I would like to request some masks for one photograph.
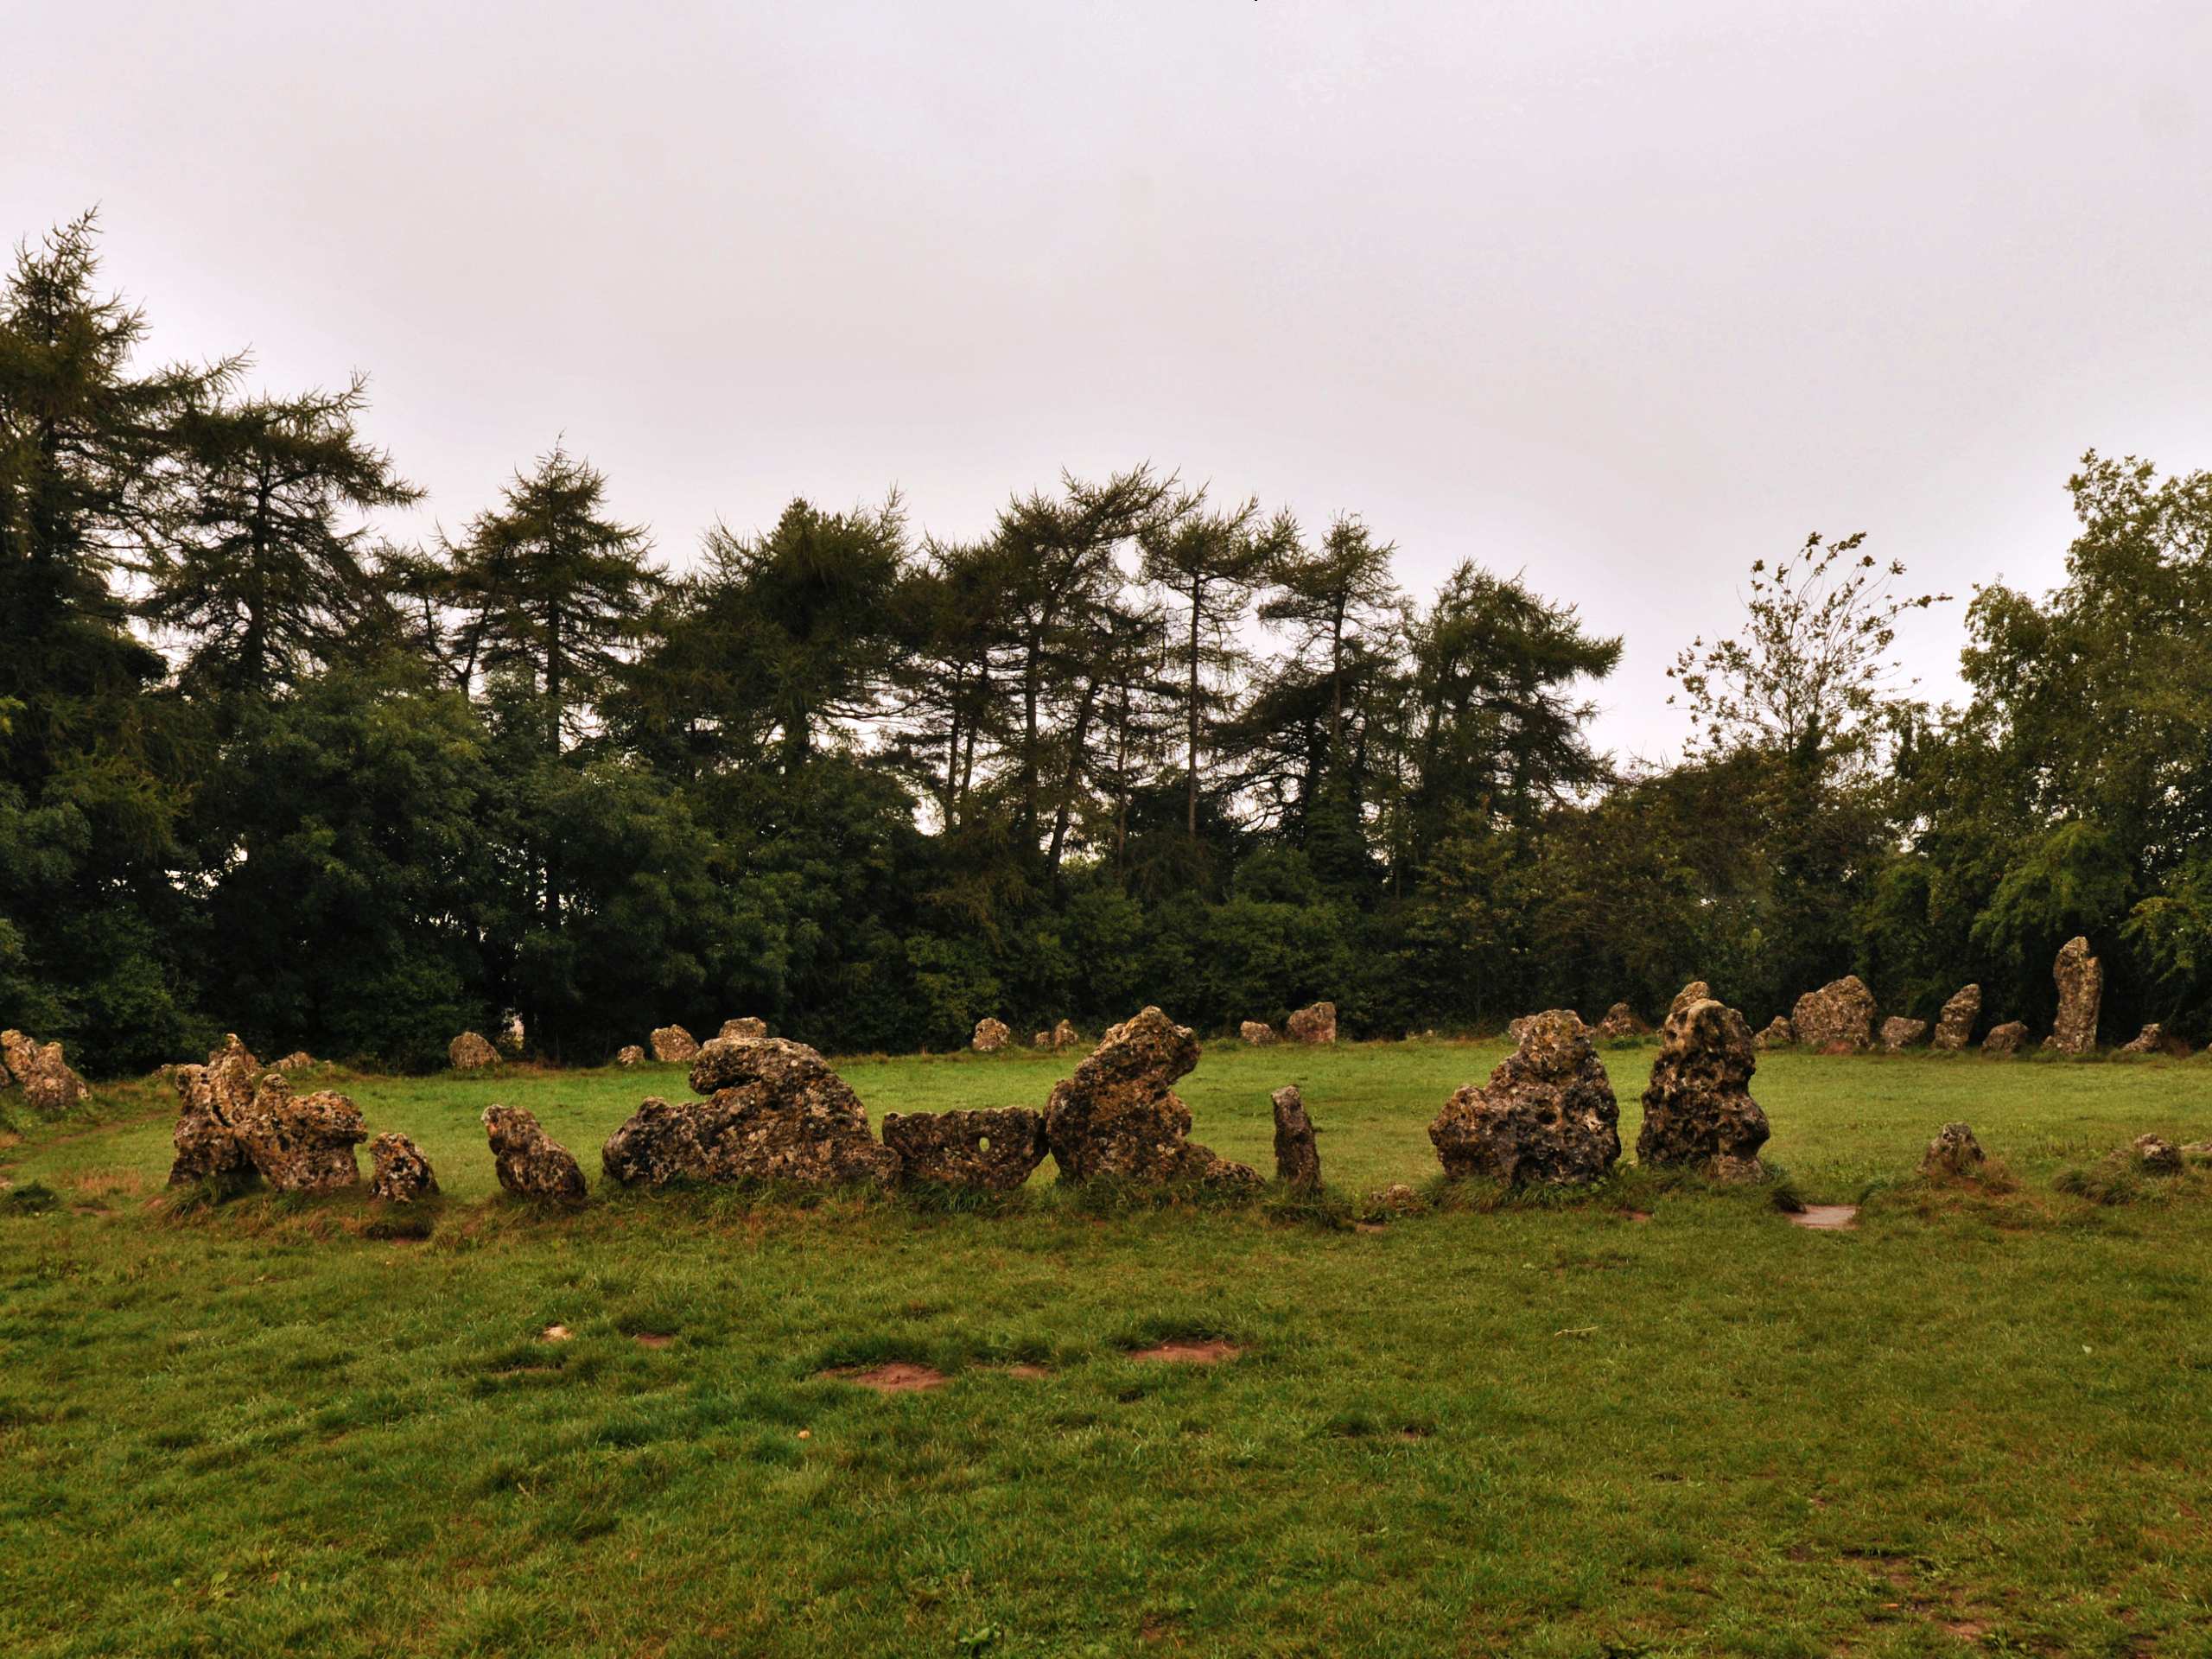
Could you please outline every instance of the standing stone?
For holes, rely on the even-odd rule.
[[[1224,1159],[1190,1138],[1191,1114],[1171,1084],[1193,1069],[1202,1052],[1191,1029],[1177,1026],[1155,1007],[1148,1007],[1131,1019],[1109,1029],[1094,1052],[1053,1089],[1045,1114],[1047,1141],[1064,1181],[1080,1182],[1099,1178],[1154,1185],[1185,1182],[1255,1187],[1261,1184],[1256,1171]]]
[[[526,1034],[524,1023],[518,1013],[510,1012],[502,1025],[499,1043],[501,1051],[508,1056],[519,1056],[524,1049]]]
[[[1495,1068],[1485,1085],[1465,1084],[1451,1096],[1428,1131],[1446,1175],[1454,1179],[1480,1177],[1510,1184],[1584,1185],[1601,1179],[1620,1155],[1618,1103],[1609,1078],[1579,1017],[1571,1010],[1553,1010],[1524,1018],[1517,1050]]]
[[[1755,1047],[1761,1051],[1794,1046],[1797,1039],[1795,1027],[1787,1017],[1777,1015],[1753,1039]]]
[[[759,1040],[768,1036],[768,1028],[765,1020],[756,1017],[741,1017],[726,1020],[718,1033],[721,1038],[732,1040]]]
[[[1986,1037],[1982,1047],[1983,1055],[1989,1057],[2007,1057],[2017,1053],[2024,1044],[2029,1033],[2025,1023],[2016,1020],[2002,1024],[1992,1028]]]
[[[1647,1035],[1650,1028],[1625,1001],[1617,1001],[1607,1012],[1598,1026],[1599,1033],[1611,1040]]]
[[[980,1052],[996,1052],[1005,1048],[1012,1038],[1011,1029],[1002,1021],[994,1017],[987,1017],[976,1024],[971,1040],[971,1049]]]
[[[1978,1175],[1986,1158],[1982,1148],[1968,1125],[1956,1122],[1945,1124],[1926,1148],[1922,1168],[1924,1175],[1936,1179],[1955,1179]]]
[[[1242,1040],[1250,1046],[1262,1046],[1275,1045],[1279,1039],[1272,1026],[1264,1022],[1247,1020],[1240,1024],[1239,1033]]]
[[[232,1192],[251,1185],[258,1176],[238,1130],[250,1108],[260,1065],[234,1033],[227,1035],[224,1046],[211,1052],[205,1065],[184,1065],[175,1069],[171,1078],[180,1097],[180,1115],[173,1133],[175,1156],[168,1184],[177,1187],[209,1180]]]
[[[700,1046],[688,1031],[678,1024],[652,1030],[649,1040],[654,1059],[663,1063],[688,1063],[695,1059],[700,1052]]]
[[[581,1206],[588,1197],[585,1179],[575,1157],[545,1134],[532,1113],[524,1109],[493,1104],[481,1115],[499,1184],[506,1192],[525,1198]]]
[[[1337,1010],[1332,1001],[1319,1001],[1291,1014],[1286,1024],[1290,1040],[1308,1044],[1334,1044],[1337,1040]]]
[[[644,1047],[635,1045],[628,1045],[620,1049],[614,1061],[617,1065],[626,1068],[644,1063],[647,1057]]]
[[[499,1058],[497,1051],[489,1041],[479,1033],[469,1030],[458,1035],[450,1043],[448,1052],[449,1065],[455,1070],[475,1070],[496,1065]]]
[[[1052,1046],[1056,1050],[1078,1046],[1081,1040],[1079,1033],[1071,1021],[1062,1019],[1056,1023],[1052,1033]]]
[[[1940,1013],[1931,1046],[1936,1051],[1952,1052],[1962,1051],[1967,1045],[1980,1013],[1982,996],[1979,983],[1964,986],[1944,1003]]]
[[[1765,1115],[1747,1090],[1757,1063],[1750,1030],[1738,1012],[1709,998],[1676,1007],[1664,1027],[1662,1048],[1643,1097],[1643,1122],[1637,1145],[1638,1161],[1644,1164],[1691,1167],[1721,1180],[1757,1179],[1766,1173],[1757,1154],[1770,1135]]]
[[[2091,1052],[2095,1047],[2103,976],[2101,960],[2090,955],[2087,938],[2077,935],[2060,949],[2053,968],[2058,992],[2058,1010],[2046,1046],[2064,1053],[2079,1054]]]
[[[270,1071],[257,1082],[249,1106],[235,1122],[235,1131],[256,1171],[269,1185],[279,1192],[327,1192],[359,1185],[360,1177],[353,1147],[367,1137],[361,1114],[349,1097],[327,1090],[296,1097],[283,1074]]]
[[[25,1103],[41,1116],[54,1117],[75,1108],[87,1091],[83,1079],[67,1065],[62,1045],[56,1041],[41,1045],[19,1030],[0,1031],[0,1090],[10,1088],[21,1090]]]
[[[2165,1034],[2160,1023],[2153,1022],[2145,1025],[2136,1038],[2122,1046],[2118,1052],[2129,1054],[2159,1054],[2178,1058],[2186,1058],[2190,1052],[2186,1042],[2179,1038]]]
[[[1277,1179],[1294,1188],[1313,1190],[1322,1185],[1315,1131],[1302,1101],[1300,1091],[1295,1085],[1287,1085],[1272,1095],[1274,1125],[1274,1143]]]
[[[1039,1050],[1049,1050],[1052,1046],[1052,1032],[1040,1030],[1033,1035],[1033,1048]]]
[[[404,1204],[436,1194],[439,1190],[430,1163],[408,1135],[397,1132],[385,1132],[370,1142],[372,1169],[370,1196],[383,1202]]]
[[[902,1185],[946,1186],[1010,1192],[1022,1186],[1048,1152],[1042,1116],[1026,1108],[886,1115],[882,1127],[883,1143],[898,1154],[898,1176]]]
[[[1880,1041],[1885,1052],[1897,1052],[1917,1045],[1926,1037],[1929,1028],[1928,1021],[1893,1015],[1884,1021],[1880,1028]]]
[[[1840,1054],[1862,1052],[1872,1046],[1875,1002],[1872,994],[1856,976],[1847,976],[1800,998],[1793,1009],[1792,1022],[1801,1042],[1819,1054]]]

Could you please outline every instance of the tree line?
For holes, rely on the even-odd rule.
[[[1425,602],[1397,585],[1392,545],[1355,516],[1316,527],[1148,466],[1012,496],[981,537],[944,541],[914,528],[896,496],[853,509],[795,500],[766,528],[715,527],[680,573],[610,509],[601,473],[559,445],[520,469],[454,532],[407,543],[378,527],[422,496],[365,433],[365,385],[281,396],[248,390],[246,361],[153,364],[144,313],[105,289],[90,217],[19,247],[0,308],[0,1016],[111,1072],[194,1053],[231,1028],[257,1048],[428,1065],[454,1033],[517,1012],[549,1058],[596,1062],[654,1025],[755,1012],[799,1039],[844,1051],[957,1045],[981,1016],[1101,1023],[1153,1001],[1209,1029],[1330,997],[1353,1034],[1484,1027],[1541,1006],[1659,1007],[1694,976],[1760,1020],[1826,980],[1856,970],[1888,1009],[1928,1014],[1961,982],[1980,981],[1991,1017],[2048,1020],[2056,945],[2085,931],[2108,961],[2107,1020],[2206,1033],[2212,958],[2212,479],[2088,454],[2069,484],[2082,527],[2056,593],[1979,588],[1965,603],[1964,704],[1931,709],[1898,679],[1891,650],[1898,615],[1935,602],[1849,537],[1757,565],[1734,626],[1683,648],[1672,672],[1690,740],[1678,764],[1626,764],[1592,746],[1593,698],[1622,649],[1523,578],[1464,561]]]

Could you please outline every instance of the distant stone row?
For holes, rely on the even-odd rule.
[[[1291,1014],[1285,1025],[1291,1041],[1311,1044],[1333,1044],[1337,1039],[1337,1014],[1334,1003],[1321,1001]],[[969,1046],[977,1052],[996,1052],[1007,1047],[1012,1039],[1011,1027],[996,1018],[987,1017],[976,1024]],[[1080,1045],[1081,1035],[1071,1023],[1063,1019],[1052,1032],[1037,1032],[1032,1046],[1039,1049],[1059,1049]],[[1280,1039],[1274,1027],[1266,1022],[1248,1020],[1240,1024],[1240,1039],[1251,1046],[1272,1046]]]

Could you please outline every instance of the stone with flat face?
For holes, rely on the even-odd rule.
[[[1338,1037],[1337,1010],[1333,1002],[1319,1001],[1296,1011],[1287,1018],[1287,1029],[1290,1040],[1308,1044],[1334,1044]]]
[[[1872,995],[1856,976],[1847,976],[1798,999],[1790,1019],[1801,1043],[1818,1053],[1838,1054],[1862,1052],[1872,1045],[1875,1002]]]
[[[1884,1051],[1896,1052],[1917,1046],[1926,1036],[1929,1029],[1928,1021],[1900,1016],[1893,1016],[1883,1021],[1880,1030],[1880,1041]]]
[[[1959,1052],[1967,1046],[1980,1013],[1982,996],[1979,984],[1968,984],[1955,993],[1940,1011],[1931,1046],[1938,1052]]]
[[[1247,1020],[1240,1024],[1239,1035],[1243,1041],[1250,1046],[1262,1046],[1274,1045],[1278,1040],[1278,1035],[1271,1026],[1264,1022]]]
[[[493,1045],[479,1033],[472,1031],[461,1033],[452,1039],[448,1051],[449,1065],[455,1070],[481,1069],[497,1064],[499,1057]]]
[[[887,1114],[882,1127],[883,1143],[899,1155],[899,1180],[906,1185],[938,1185],[1003,1192],[1021,1187],[1048,1151],[1042,1116],[1026,1108],[957,1110],[934,1114]]]
[[[700,1052],[700,1046],[688,1031],[678,1024],[654,1029],[650,1034],[649,1042],[654,1058],[662,1063],[687,1063],[696,1058]]]
[[[757,1017],[741,1017],[726,1020],[717,1034],[721,1038],[733,1040],[758,1040],[767,1037],[768,1028],[766,1021]]]
[[[358,1185],[361,1177],[353,1147],[367,1137],[361,1113],[348,1097],[330,1090],[295,1096],[283,1075],[271,1071],[257,1080],[249,1105],[236,1123],[235,1131],[258,1174],[270,1187],[280,1192],[318,1193]]]

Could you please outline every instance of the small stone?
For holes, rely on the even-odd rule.
[[[1274,1144],[1277,1179],[1294,1188],[1317,1189],[1322,1185],[1315,1130],[1303,1103],[1301,1093],[1295,1085],[1287,1085],[1272,1094],[1274,1128]]]
[[[1649,1026],[1639,1017],[1630,1005],[1624,1001],[1617,1001],[1607,1012],[1597,1027],[1599,1034],[1609,1039],[1618,1039],[1645,1035],[1650,1031]]]
[[[509,1056],[520,1056],[525,1046],[525,1025],[519,1014],[510,1012],[502,1024],[499,1043],[501,1052]]]
[[[1856,976],[1847,976],[1800,998],[1790,1016],[1800,1042],[1819,1054],[1843,1054],[1862,1052],[1872,1046],[1875,1003],[1872,995]]]
[[[2058,992],[2058,1009],[2048,1046],[2063,1053],[2084,1054],[2095,1048],[2104,970],[2101,960],[2092,956],[2087,938],[2077,936],[2060,949],[2053,968]]]
[[[489,1041],[479,1033],[470,1031],[461,1033],[453,1039],[448,1047],[449,1065],[454,1070],[475,1070],[496,1065],[499,1058],[497,1051]]]
[[[1523,1018],[1517,1050],[1493,1070],[1486,1084],[1464,1086],[1452,1096],[1428,1131],[1446,1174],[1454,1179],[1478,1177],[1510,1184],[1584,1185],[1601,1179],[1620,1155],[1618,1102],[1606,1073],[1579,1017],[1572,1010],[1554,1010]]]
[[[1337,1009],[1332,1001],[1318,1001],[1292,1014],[1286,1023],[1289,1040],[1306,1044],[1335,1044],[1338,1037]]]
[[[499,1183],[505,1190],[518,1197],[580,1206],[587,1198],[587,1187],[581,1168],[569,1153],[545,1134],[532,1113],[524,1109],[495,1104],[487,1108],[482,1116]]]
[[[1981,1050],[1985,1056],[2005,1057],[2015,1054],[2024,1046],[2029,1034],[2028,1028],[2024,1022],[2015,1020],[2002,1024],[1992,1028],[1986,1037]]]
[[[1033,1048],[1039,1050],[1049,1050],[1052,1046],[1052,1034],[1050,1031],[1041,1030],[1034,1033],[1033,1039]]]
[[[40,1044],[19,1030],[0,1031],[0,1090],[20,1090],[25,1104],[42,1117],[55,1117],[77,1107],[87,1092],[85,1081],[67,1065],[62,1045],[56,1041]]]
[[[2119,1052],[2140,1055],[2157,1054],[2178,1058],[2187,1058],[2190,1052],[2188,1044],[2180,1038],[2167,1035],[2158,1022],[2145,1024],[2136,1038],[2120,1048]]]
[[[1026,1108],[886,1115],[882,1126],[883,1143],[898,1154],[899,1180],[907,1185],[931,1185],[1010,1192],[1024,1185],[1048,1153],[1042,1116]]]
[[[1959,1052],[1967,1046],[1980,1013],[1982,998],[1979,983],[1964,986],[1942,1005],[1930,1046],[1939,1052]]]
[[[1956,1122],[1945,1124],[1926,1148],[1922,1168],[1924,1174],[1933,1179],[1961,1179],[1978,1174],[1986,1160],[1983,1149],[1968,1125]]]
[[[2160,1175],[2177,1174],[2183,1168],[2183,1154],[2173,1143],[2155,1134],[2146,1134],[2136,1138],[2132,1148],[2136,1161],[2146,1173]]]
[[[1893,1015],[1882,1022],[1879,1036],[1882,1047],[1885,1052],[1897,1052],[1918,1045],[1927,1035],[1929,1028],[1928,1021]]]
[[[695,1059],[700,1052],[700,1046],[688,1031],[678,1024],[654,1029],[650,1035],[650,1046],[654,1058],[662,1063],[688,1063]]]
[[[1004,1022],[994,1017],[987,1017],[977,1023],[971,1039],[971,1048],[977,1052],[995,1052],[1003,1050],[1011,1039],[1012,1031]]]
[[[645,1051],[641,1046],[629,1045],[620,1049],[615,1058],[615,1064],[625,1068],[632,1067],[645,1062],[647,1058]]]
[[[1738,1011],[1708,998],[1675,1005],[1664,1028],[1662,1046],[1643,1097],[1643,1122],[1637,1147],[1639,1163],[1689,1167],[1721,1180],[1757,1179],[1766,1173],[1757,1154],[1770,1135],[1765,1115],[1747,1089],[1757,1064],[1749,1028]]]
[[[387,1203],[407,1204],[437,1193],[439,1190],[430,1163],[408,1135],[398,1132],[381,1133],[370,1142],[372,1172],[370,1189],[372,1197]]]
[[[1247,1020],[1241,1023],[1238,1033],[1241,1039],[1249,1046],[1272,1046],[1279,1042],[1278,1035],[1272,1026],[1262,1021]]]
[[[759,1040],[766,1038],[769,1031],[766,1021],[757,1017],[740,1017],[726,1020],[718,1034],[721,1039],[732,1040]]]
[[[1371,1193],[1368,1199],[1369,1209],[1373,1213],[1400,1216],[1410,1216],[1423,1212],[1427,1206],[1416,1189],[1407,1183],[1393,1183]]]
[[[1777,1015],[1753,1038],[1755,1047],[1761,1050],[1770,1050],[1795,1046],[1796,1040],[1795,1027],[1787,1017]]]
[[[1062,1179],[1076,1183],[1102,1178],[1154,1185],[1182,1182],[1258,1187],[1257,1172],[1223,1159],[1190,1138],[1191,1114],[1171,1084],[1194,1068],[1201,1052],[1191,1029],[1177,1026],[1155,1007],[1148,1007],[1135,1017],[1109,1029],[1094,1052],[1053,1089],[1046,1112],[1046,1136]]]
[[[275,1063],[273,1069],[287,1075],[314,1068],[318,1063],[311,1054],[302,1050],[287,1055]]]

